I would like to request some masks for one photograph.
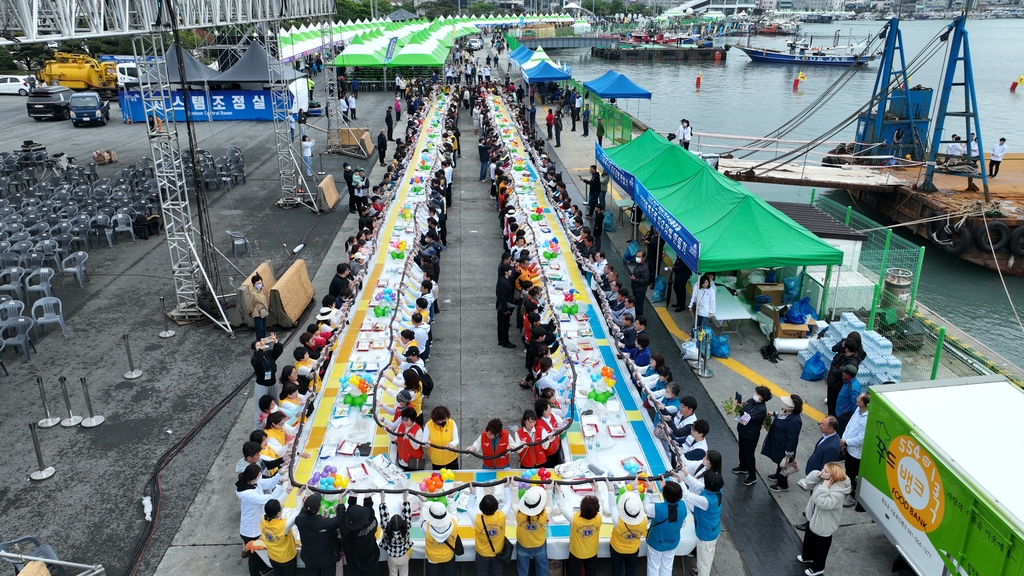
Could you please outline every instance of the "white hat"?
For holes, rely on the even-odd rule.
[[[545,489],[539,486],[531,486],[525,493],[522,499],[520,499],[518,506],[519,511],[528,516],[538,516],[545,508],[547,495]]]
[[[360,260],[365,260],[366,256],[366,255],[361,252],[357,252],[353,255],[353,259]]]
[[[315,318],[320,321],[325,321],[329,319],[333,311],[332,307],[322,307],[319,311],[319,315]]]
[[[429,505],[426,521],[430,535],[436,542],[442,543],[447,541],[454,529],[454,525],[446,506],[438,502],[434,502]]]
[[[617,505],[619,518],[626,524],[633,525],[641,523],[644,519],[644,512],[640,497],[636,492],[628,491],[619,496]]]
[[[790,396],[783,396],[779,398],[781,402],[786,408],[793,409],[796,407],[793,401]]]

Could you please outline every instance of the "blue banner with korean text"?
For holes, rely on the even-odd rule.
[[[203,91],[190,91],[188,100],[189,110],[194,121],[223,120],[272,120],[272,93],[267,90],[213,90],[208,93]],[[148,116],[155,113],[160,119],[165,119],[173,112],[174,121],[185,121],[185,98],[182,92],[178,90],[171,91],[169,97],[162,102],[144,106],[141,92],[121,90],[118,95],[124,121],[145,122]],[[287,105],[281,109],[288,109]],[[143,109],[148,106],[149,110]]]
[[[612,162],[600,145],[595,142],[595,157],[598,165],[602,167],[609,175],[614,183],[627,194],[630,198],[634,198],[634,189],[636,182],[633,175],[621,169]]]

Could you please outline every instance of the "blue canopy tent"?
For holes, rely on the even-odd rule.
[[[569,73],[545,61],[533,67],[523,71],[524,80],[529,83],[533,83],[570,80],[571,76]]]
[[[584,83],[584,87],[589,91],[594,93],[603,98],[628,98],[651,99],[653,94],[649,91],[638,86],[627,77],[617,72],[610,70],[599,78]]]
[[[521,46],[509,54],[509,57],[520,66],[530,60],[534,56],[534,51],[524,46]]]

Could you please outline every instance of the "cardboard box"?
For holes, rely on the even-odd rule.
[[[110,163],[110,157],[106,152],[102,151],[96,151],[92,153],[93,160],[99,165],[104,165]]]
[[[755,296],[760,295],[768,296],[771,298],[770,305],[779,306],[782,304],[782,296],[784,288],[783,284],[753,284],[748,288],[751,302],[753,302]]]
[[[106,150],[105,152],[107,155],[109,159],[110,163],[116,163],[118,160],[117,153],[112,150]]]
[[[795,324],[781,323],[776,326],[776,333],[778,338],[805,338],[809,329],[808,324]]]

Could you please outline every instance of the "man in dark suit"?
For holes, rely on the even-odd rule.
[[[508,333],[510,327],[511,315],[515,308],[513,301],[513,292],[510,278],[513,268],[507,264],[502,264],[499,270],[499,276],[496,286],[496,301],[498,341],[499,346],[506,348],[516,348],[515,344],[510,342]]]
[[[354,187],[354,176],[355,174],[351,165],[346,162],[343,167],[343,177],[346,184],[349,197],[349,203],[350,213],[357,213],[358,205],[355,194]]]
[[[841,461],[841,447],[840,436],[836,433],[839,421],[833,416],[826,416],[819,424],[819,429],[822,434],[806,464],[804,471],[808,473],[818,470],[822,470],[825,463]],[[804,480],[799,480],[798,485],[806,490]]]
[[[377,140],[377,147],[379,155],[379,163],[381,167],[385,167],[385,160],[388,143],[388,140],[385,129],[382,129],[379,134]]]

